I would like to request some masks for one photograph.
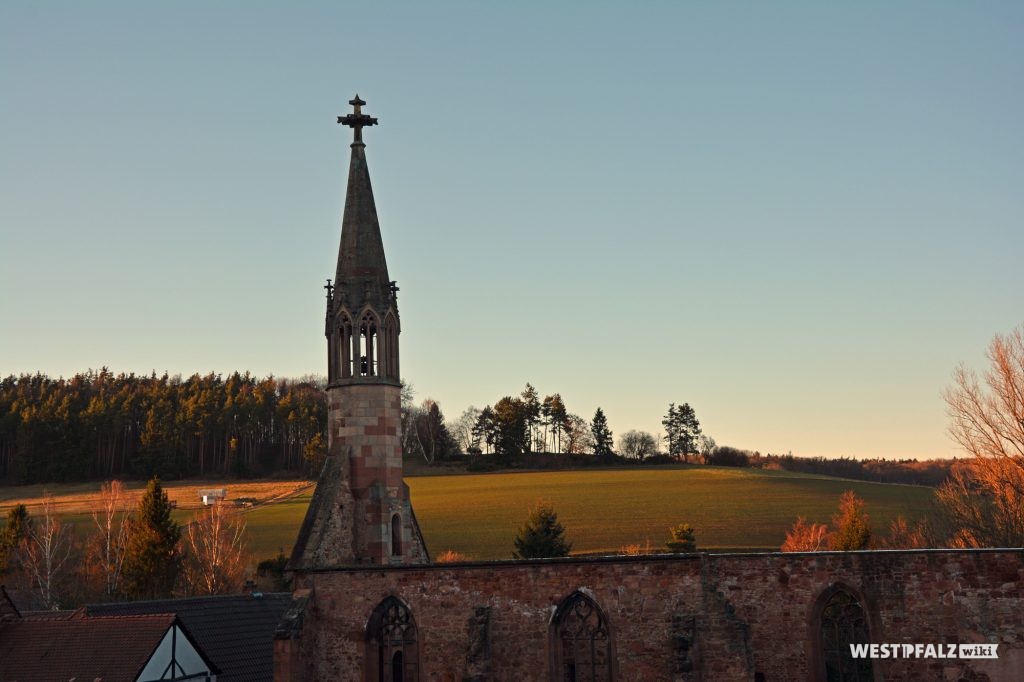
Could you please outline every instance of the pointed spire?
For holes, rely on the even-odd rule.
[[[362,127],[377,125],[377,120],[362,113],[361,108],[366,103],[357,96],[349,102],[354,108],[354,113],[338,118],[338,123],[351,127],[355,130],[355,140],[351,146],[351,157],[339,252],[334,286],[336,293],[344,296],[351,310],[370,302],[385,303],[389,301],[391,288],[377,214],[361,134]]]

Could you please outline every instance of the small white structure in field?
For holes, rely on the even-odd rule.
[[[224,500],[227,495],[227,489],[203,489],[198,491],[204,506],[208,506]]]

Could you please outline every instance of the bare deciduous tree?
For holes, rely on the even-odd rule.
[[[244,553],[244,537],[245,523],[241,516],[228,511],[223,503],[215,503],[200,512],[187,528],[188,557],[186,571],[186,580],[189,591],[198,594],[222,594],[238,590],[242,583],[245,568]]]
[[[415,417],[414,428],[417,439],[425,460],[429,464],[433,464],[447,453],[443,452],[445,439],[442,434],[447,432],[444,423],[444,418],[436,401],[428,398],[421,405],[419,414]]]
[[[590,423],[577,414],[569,414],[566,419],[565,425],[566,445],[565,451],[571,454],[583,454],[593,450],[594,444]]]
[[[1024,500],[1020,492],[1024,487],[1024,473],[1012,462],[997,460],[980,463],[976,459],[954,469],[948,480],[936,490],[936,498],[945,514],[949,533],[944,542],[954,547],[1024,547]]]
[[[450,429],[452,435],[459,448],[462,453],[467,453],[474,448],[479,448],[480,444],[480,436],[474,433],[474,427],[482,411],[473,406],[469,406],[458,419],[454,421]]]
[[[878,549],[912,549],[929,547],[927,528],[925,522],[921,521],[913,528],[901,514],[890,523],[890,536],[878,539]]]
[[[22,553],[21,562],[32,581],[33,587],[39,594],[48,609],[58,608],[58,587],[66,564],[71,554],[72,545],[69,527],[62,525],[53,507],[53,497],[47,494],[43,498],[41,515],[34,518],[34,523],[28,528],[27,541],[22,544]]]
[[[698,453],[705,464],[709,464],[709,459],[715,451],[717,447],[717,443],[712,437],[706,434],[702,434],[698,440]]]
[[[413,385],[403,379],[401,387],[401,439],[404,456],[413,456],[417,454],[422,454],[417,436],[416,423],[421,411],[413,402],[415,394]]]
[[[642,460],[657,453],[657,439],[654,435],[647,432],[635,430],[630,430],[621,435],[619,441],[619,453],[623,456],[635,459]]]
[[[974,371],[961,366],[954,372],[954,383],[944,394],[951,423],[949,428],[950,436],[973,456],[966,466],[955,470],[949,481],[938,489],[937,497],[956,528],[951,544],[970,547],[987,546],[1019,547],[1024,545],[1024,327],[1006,336],[996,334],[986,353],[991,364],[980,380]]]
[[[116,594],[123,564],[127,539],[129,517],[125,508],[129,501],[123,485],[120,481],[115,480],[102,484],[99,502],[99,508],[93,511],[92,516],[98,532],[93,541],[89,557],[102,575],[104,593],[108,598]]]

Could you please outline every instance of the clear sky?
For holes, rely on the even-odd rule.
[[[528,380],[588,419],[602,405],[616,434],[633,427],[658,433],[668,402],[689,402],[718,444],[805,456],[952,456],[941,394],[958,362],[981,368],[989,339],[1024,322],[1024,4],[1017,2],[719,3],[7,2],[0,5],[0,374],[40,371],[57,377],[105,365],[116,371],[326,373],[322,288],[334,271],[351,131],[334,123],[356,91],[381,123],[364,134],[391,275],[401,287],[403,373],[421,398],[435,397],[449,417],[520,391]]]

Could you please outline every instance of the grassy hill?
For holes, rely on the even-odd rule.
[[[668,537],[668,527],[685,521],[696,528],[698,544],[701,549],[736,550],[777,550],[797,515],[825,523],[837,509],[839,494],[852,488],[864,499],[876,532],[887,532],[888,525],[899,513],[912,520],[924,514],[932,498],[932,488],[883,484],[782,472],[710,467],[691,467],[407,477],[416,513],[430,551],[435,555],[450,548],[476,560],[511,558],[512,540],[534,502],[541,498],[553,504],[577,553],[615,552],[625,544],[650,542],[657,549]],[[255,509],[247,518],[258,556],[271,555],[280,547],[289,550],[308,501],[308,493],[276,505]]]
[[[477,560],[510,558],[515,534],[535,502],[541,498],[553,504],[576,553],[617,552],[623,545],[649,543],[657,550],[668,537],[668,527],[685,522],[695,526],[699,548],[721,550],[777,550],[797,515],[825,523],[837,509],[839,495],[850,488],[864,499],[876,533],[885,534],[891,520],[899,514],[914,520],[925,512],[932,498],[932,488],[874,483],[778,471],[696,466],[688,467],[414,476],[407,479],[416,513],[432,555],[451,549]],[[249,495],[262,503],[245,513],[251,549],[255,559],[271,557],[280,549],[289,553],[313,491],[304,481],[238,482],[167,482],[168,494],[179,503],[174,517],[184,523],[196,512],[198,488],[227,487],[231,498]],[[48,486],[63,517],[85,530],[92,523],[87,511],[99,484],[77,484],[69,486]],[[43,490],[23,487],[0,488],[0,513],[19,501],[34,505]],[[137,496],[145,484],[140,482],[128,485]]]

